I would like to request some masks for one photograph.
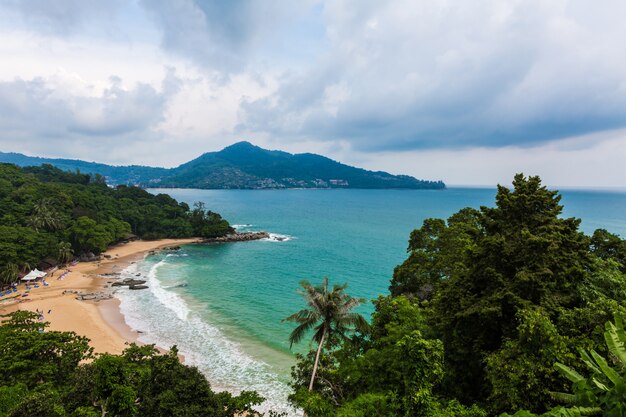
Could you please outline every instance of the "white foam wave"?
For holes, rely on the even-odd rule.
[[[176,314],[177,317],[181,320],[186,320],[189,314],[189,309],[183,299],[178,294],[166,290],[162,285],[160,281],[157,277],[157,272],[159,268],[165,264],[166,260],[171,254],[164,257],[166,258],[152,266],[147,276],[148,280],[147,281],[150,289],[152,293],[160,303]]]
[[[251,224],[232,224],[234,225],[230,225],[235,229],[238,230],[247,228],[255,226]]]
[[[177,345],[187,364],[197,366],[207,377],[216,391],[225,390],[237,394],[243,390],[255,390],[268,400],[258,409],[263,412],[273,410],[287,413],[288,417],[297,415],[287,403],[286,399],[289,392],[287,381],[283,380],[273,371],[269,365],[248,355],[242,348],[240,344],[227,338],[223,331],[211,324],[197,312],[193,311],[181,296],[163,287],[163,283],[158,277],[158,272],[166,263],[167,257],[151,266],[149,262],[132,265],[123,272],[131,276],[142,269],[148,278],[150,291],[123,291],[116,294],[120,300],[120,309],[130,327],[141,332],[139,339],[142,343],[152,343],[165,348]]]
[[[273,233],[269,233],[269,237],[261,240],[265,241],[282,242],[291,240],[295,237],[289,235]]]

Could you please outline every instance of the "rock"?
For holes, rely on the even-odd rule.
[[[97,301],[111,299],[113,294],[101,292],[97,292],[95,293],[86,293],[78,294],[76,298],[77,300],[84,301]]]
[[[98,261],[102,258],[101,257],[100,255],[96,255],[91,252],[87,252],[80,255],[79,260],[82,262],[89,262]]]
[[[139,280],[130,278],[127,278],[122,281],[117,281],[110,285],[117,287],[122,286],[127,286],[140,285],[145,283],[147,281],[143,280]]]
[[[270,237],[269,233],[265,232],[237,232],[220,237],[203,239],[201,243],[209,244],[218,243],[222,243],[241,242],[257,240],[266,239]]]
[[[137,290],[150,288],[146,285],[130,285],[129,288],[131,290]]]
[[[107,259],[111,259],[112,258],[111,255],[105,254],[103,254],[103,257]]]

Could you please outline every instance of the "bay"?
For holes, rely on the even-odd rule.
[[[268,398],[267,407],[291,412],[286,405],[290,367],[295,362],[287,338],[293,325],[280,321],[304,306],[296,290],[302,278],[315,283],[327,275],[333,283],[349,283],[348,292],[355,297],[364,297],[370,300],[387,293],[394,267],[405,259],[409,233],[429,217],[446,218],[463,207],[493,206],[496,190],[485,188],[451,188],[443,191],[387,190],[229,190],[152,189],[153,193],[166,193],[189,204],[200,201],[209,209],[218,212],[241,230],[264,230],[272,233],[272,240],[205,246],[186,246],[178,253],[153,255],[126,272],[130,275],[140,273],[149,278],[150,291],[120,294],[122,310],[130,326],[143,332],[140,340],[161,345],[177,344],[189,362],[199,367],[216,387],[230,390],[255,389]],[[564,216],[582,218],[581,229],[588,234],[599,227],[626,236],[626,193],[610,191],[563,190]],[[368,316],[374,310],[371,303],[361,307],[360,312]],[[293,351],[305,352],[309,345],[294,346]]]

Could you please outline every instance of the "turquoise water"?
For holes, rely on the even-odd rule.
[[[301,279],[317,282],[327,275],[332,282],[348,282],[350,295],[371,299],[386,293],[393,268],[405,259],[408,234],[428,217],[447,217],[465,206],[493,205],[495,189],[453,188],[443,191],[376,190],[283,190],[279,191],[209,190],[150,190],[155,193],[164,192],[190,204],[201,200],[210,209],[218,212],[242,230],[264,230],[287,239],[206,246],[187,246],[175,254],[157,254],[132,267],[127,274],[141,274],[149,279],[150,291],[120,293],[123,313],[131,327],[142,331],[142,341],[167,345],[177,344],[189,362],[198,366],[217,387],[231,390],[256,389],[268,398],[268,405],[284,410],[293,355],[289,349],[287,338],[292,325],[280,321],[304,306],[296,290]],[[626,237],[626,193],[570,190],[563,192],[564,215],[583,218],[582,229],[589,234],[599,226]],[[369,304],[361,308],[361,313],[370,314],[373,308]],[[305,344],[293,348],[302,351],[309,347]]]

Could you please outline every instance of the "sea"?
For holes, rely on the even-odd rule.
[[[197,366],[216,390],[227,390],[236,394],[244,390],[257,390],[266,400],[259,410],[265,411],[271,409],[295,415],[287,400],[291,368],[295,362],[295,353],[308,351],[311,347],[308,340],[290,348],[288,338],[293,325],[282,320],[305,306],[297,290],[302,279],[318,284],[325,276],[333,283],[347,283],[349,295],[371,300],[387,293],[394,268],[406,258],[409,234],[427,218],[446,218],[463,207],[493,206],[496,188],[452,188],[444,190],[236,190],[152,189],[152,193],[166,193],[189,204],[200,201],[209,209],[219,213],[240,231],[268,231],[271,238],[258,241],[212,245],[187,245],[177,252],[161,252],[147,257],[124,271],[127,276],[142,274],[150,289],[142,291],[118,291],[121,310],[128,325],[139,333],[139,341],[166,347],[176,345],[188,364]],[[562,189],[563,216],[581,218],[581,230],[589,234],[599,227],[626,237],[626,190],[590,190]],[[368,318],[374,306],[369,302],[357,310]]]

